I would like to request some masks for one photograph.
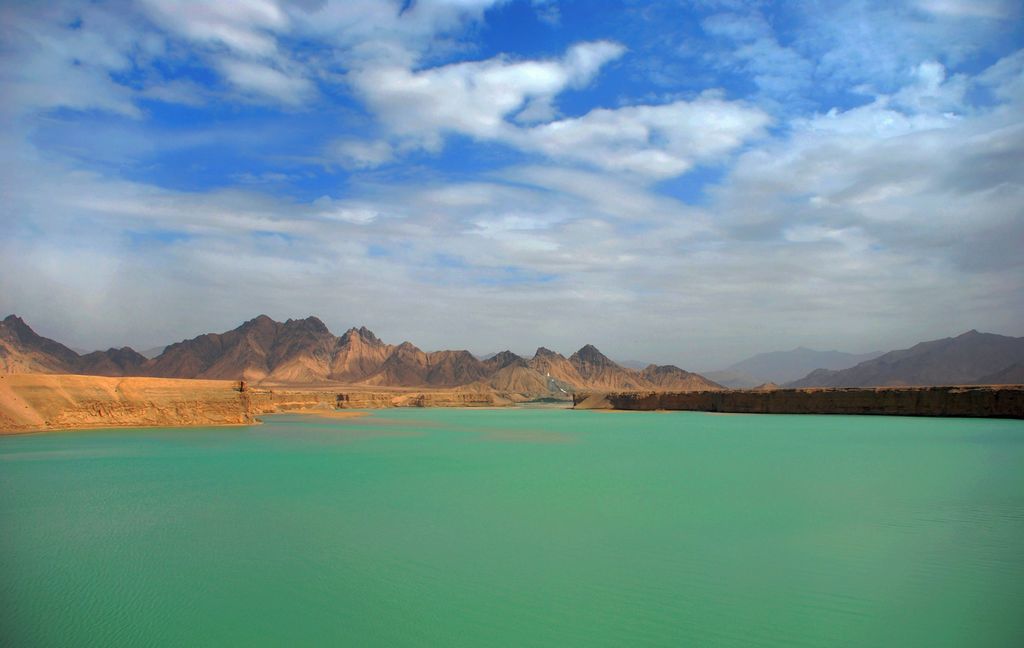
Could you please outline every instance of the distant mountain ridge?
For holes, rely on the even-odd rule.
[[[783,384],[800,379],[816,369],[842,370],[882,355],[882,351],[864,354],[855,354],[832,350],[828,351],[819,351],[801,346],[791,350],[761,353],[734,364],[721,371],[704,372],[705,375],[729,387],[748,388],[767,383]]]
[[[972,330],[958,336],[919,343],[907,349],[895,350],[847,369],[836,371],[820,369],[811,372],[803,378],[788,383],[786,387],[843,387],[981,384],[1004,384],[1019,383],[1024,365],[1024,337],[1011,337]]]
[[[208,333],[167,346],[158,356],[149,359],[127,347],[83,355],[37,334],[20,319],[13,315],[0,322],[0,373],[78,373],[112,376],[141,376],[243,380],[270,385],[319,384],[358,384],[366,386],[491,389],[528,395],[565,397],[576,388],[619,390],[638,389],[687,391],[722,389],[719,384],[673,366],[650,365],[641,372],[620,366],[589,344],[567,358],[541,346],[530,360],[506,350],[481,361],[466,350],[423,351],[408,341],[398,345],[386,344],[365,328],[351,328],[338,338],[316,316],[278,322],[263,314],[225,333]]]

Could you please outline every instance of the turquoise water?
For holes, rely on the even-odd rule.
[[[435,646],[1024,646],[1024,422],[898,418],[581,412],[546,409],[486,410],[385,410],[354,421],[281,416],[253,428],[108,430],[0,438],[0,644],[14,646],[265,645]]]

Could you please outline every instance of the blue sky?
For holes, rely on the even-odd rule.
[[[973,328],[1024,335],[1024,37],[1020,3],[1000,0],[918,0],[903,2],[761,2],[730,0],[588,2],[468,0],[415,1],[144,0],[139,2],[7,2],[0,6],[0,193],[0,308],[77,347],[151,346],[230,327],[261,312],[280,319],[317,313],[336,332],[364,323],[390,343],[408,339],[423,347],[531,351],[541,344],[567,353],[590,341],[619,359],[672,362],[691,369],[712,369],[760,351],[806,346],[857,351],[892,348]]]

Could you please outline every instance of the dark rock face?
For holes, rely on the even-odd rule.
[[[946,387],[903,388],[787,389],[768,391],[741,390],[708,392],[613,393],[601,394],[578,393],[573,396],[574,404],[579,407],[645,411],[664,410],[776,414],[855,414],[958,417],[1024,418],[1024,386],[986,387]]]

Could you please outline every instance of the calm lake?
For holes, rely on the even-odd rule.
[[[1024,646],[1024,421],[876,417],[716,415],[701,413],[611,413],[546,409],[380,411],[348,421],[282,415],[250,428],[103,430],[0,438],[0,644],[5,646],[272,645],[424,646]]]

